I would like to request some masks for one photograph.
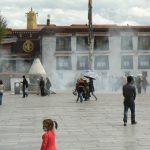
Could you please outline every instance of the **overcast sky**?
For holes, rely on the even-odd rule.
[[[6,19],[8,27],[13,28],[26,28],[26,17],[25,13],[29,11],[31,7],[32,7],[35,12],[38,12],[38,16],[37,21],[40,24],[45,24],[46,22],[47,15],[50,14],[51,18],[51,23],[53,24],[60,25],[83,24],[87,24],[88,22],[87,16],[88,8],[88,0],[0,0],[0,12],[2,16]],[[93,0],[93,24],[110,24],[127,25],[125,24],[134,25],[150,25],[150,0]]]

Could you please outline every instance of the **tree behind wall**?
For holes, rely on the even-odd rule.
[[[5,34],[6,28],[6,26],[7,26],[5,18],[3,18],[0,14],[0,42]]]

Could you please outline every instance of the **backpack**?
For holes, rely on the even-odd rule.
[[[28,81],[26,79],[26,88],[28,88]]]

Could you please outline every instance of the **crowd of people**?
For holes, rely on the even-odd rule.
[[[127,78],[122,78],[122,94],[124,98],[124,113],[123,118],[124,126],[127,126],[128,116],[128,109],[132,110],[131,111],[131,123],[132,125],[137,124],[136,120],[135,119],[135,107],[136,91],[139,93],[137,94],[141,94],[142,87],[145,93],[148,85],[148,82],[146,76],[144,76],[138,75],[137,77],[129,76],[125,77]],[[78,96],[77,97],[76,102],[80,101],[81,102],[90,100],[91,96],[93,96],[97,101],[97,98],[94,92],[95,90],[94,86],[94,82],[95,78],[90,77],[84,78],[86,77],[82,77],[77,80],[74,92],[73,93]],[[56,121],[54,121],[51,119],[45,119],[43,122],[43,126],[44,134],[42,135],[42,139],[41,150],[57,150],[56,143],[56,138],[55,131],[53,130],[57,129],[58,125]],[[44,79],[42,76],[38,81],[39,91],[41,96],[50,95],[51,82],[50,81],[48,77],[44,80]],[[27,97],[28,95],[28,82],[25,76],[23,76],[22,87],[23,98]],[[2,105],[2,100],[4,89],[4,85],[2,80],[0,80],[0,105]]]
[[[146,93],[147,88],[149,84],[146,77],[147,76],[141,75],[140,74],[136,77],[134,77],[135,86],[136,86],[138,94],[141,94],[143,89],[144,93]]]
[[[44,79],[41,75],[40,79],[37,80],[38,88],[37,94],[43,96],[50,95],[51,92],[50,91],[51,83],[48,77],[47,76],[45,81]],[[23,97],[22,95],[23,98],[28,97],[28,88],[29,84],[28,86],[28,81],[25,76],[24,74],[23,77],[23,81],[21,82],[22,84],[22,91]]]
[[[96,101],[97,99],[97,98],[95,94],[94,93],[95,89],[94,88],[93,80],[95,79],[91,78],[88,78],[89,82],[87,82],[87,79],[82,77],[81,78],[77,80],[76,86],[74,91],[77,92],[77,98],[76,102],[78,102],[80,98],[80,102],[83,103],[81,102],[90,100],[91,95],[93,95]]]

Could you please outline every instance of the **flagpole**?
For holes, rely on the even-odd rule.
[[[93,32],[92,17],[92,0],[89,0],[88,5],[88,30],[89,34],[88,35],[88,40],[89,54],[89,69],[92,70],[93,70],[94,66],[93,65],[93,49],[94,43]]]

